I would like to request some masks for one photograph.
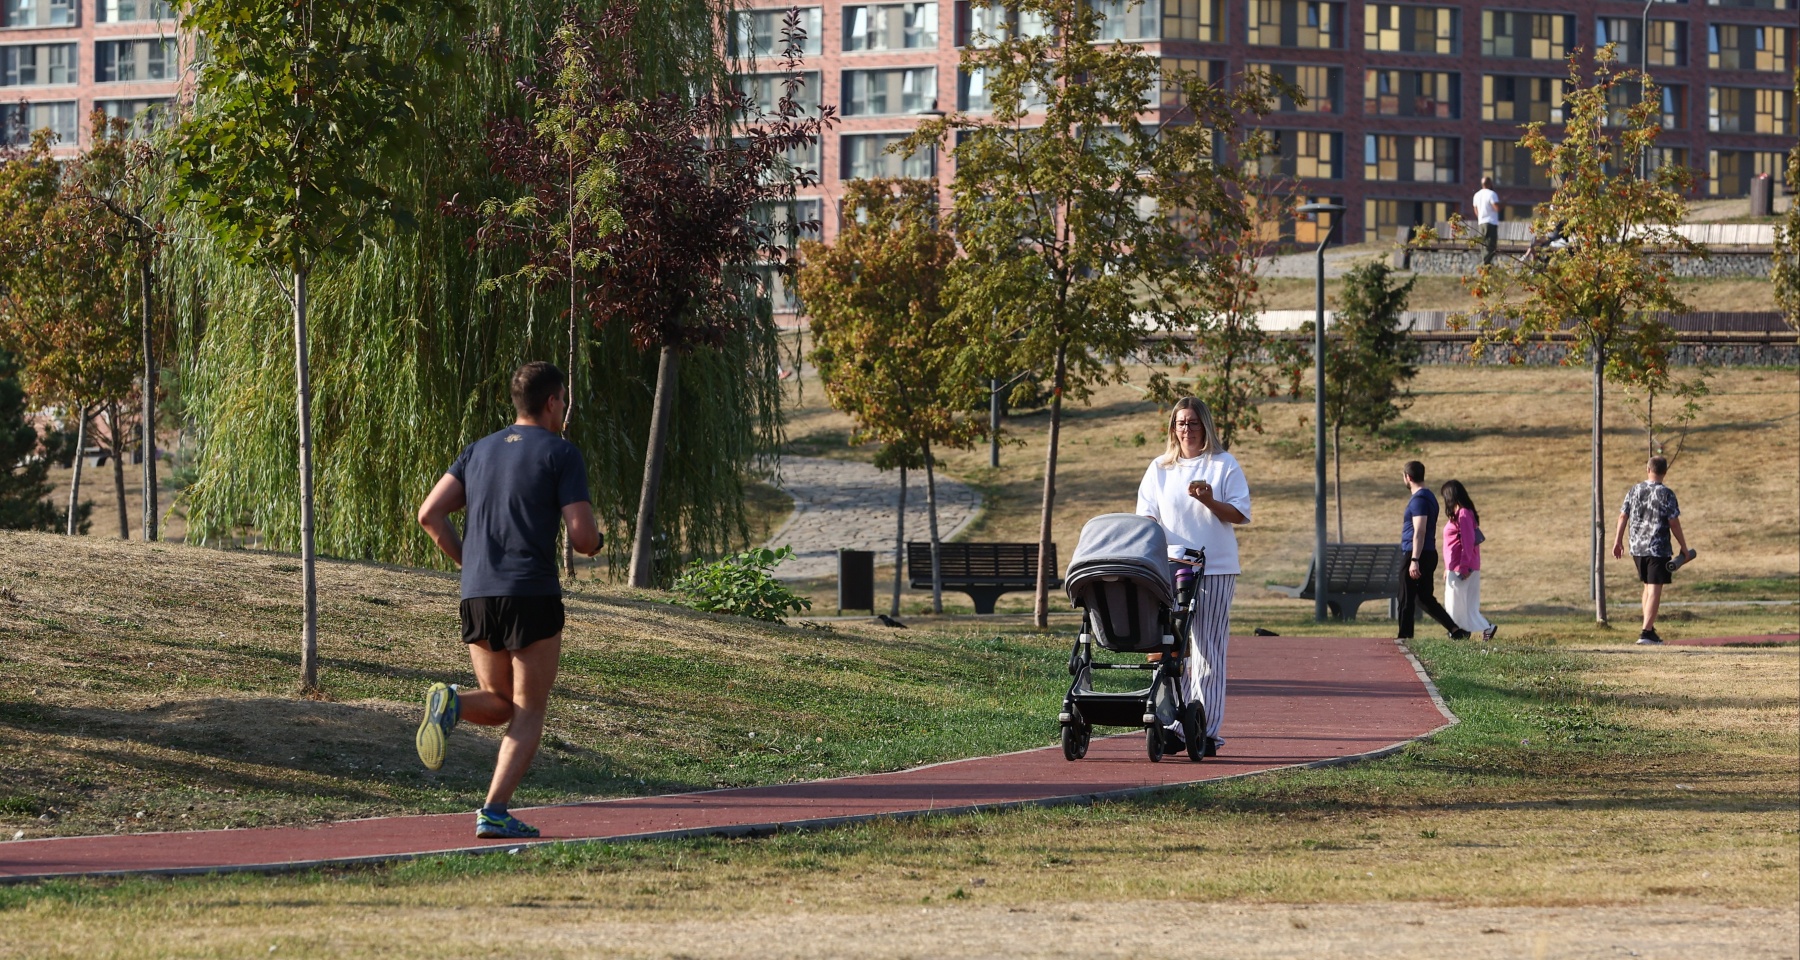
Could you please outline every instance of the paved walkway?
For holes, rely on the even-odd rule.
[[[838,549],[875,550],[878,564],[892,559],[896,529],[896,510],[899,488],[897,471],[883,472],[866,463],[822,458],[784,457],[781,462],[781,488],[794,499],[795,511],[767,543],[771,547],[791,545],[798,555],[780,565],[775,572],[780,578],[792,581],[836,576]],[[940,537],[947,541],[976,517],[981,508],[981,496],[969,486],[939,473],[936,480]],[[908,470],[906,539],[926,541],[929,532],[924,470]]]
[[[1221,756],[1196,765],[1179,755],[1154,764],[1145,757],[1141,732],[1095,740],[1085,760],[1066,762],[1059,746],[940,764],[891,773],[782,785],[563,805],[519,812],[544,832],[540,843],[701,835],[754,835],[877,818],[1118,797],[1177,784],[1233,777],[1287,767],[1324,764],[1383,754],[1454,722],[1410,654],[1390,639],[1235,638],[1229,665],[1231,698],[1221,735],[1228,741]],[[45,839],[0,843],[0,881],[83,874],[174,873],[291,869],[315,865],[400,859],[436,853],[517,848],[520,842],[474,840],[471,813],[358,820],[315,826]],[[1045,716],[1046,732],[1055,731],[1054,716]]]

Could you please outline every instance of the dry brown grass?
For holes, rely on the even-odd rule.
[[[1413,387],[1411,443],[1347,445],[1343,463],[1345,536],[1351,543],[1396,541],[1406,491],[1398,478],[1402,461],[1420,458],[1434,487],[1451,476],[1465,481],[1481,512],[1484,532],[1484,607],[1496,611],[1580,614],[1587,602],[1590,377],[1578,368],[1422,367]],[[1669,475],[1680,498],[1687,537],[1702,555],[1667,595],[1670,601],[1707,599],[1692,586],[1709,581],[1767,581],[1757,597],[1800,600],[1800,378],[1793,369],[1719,369],[1709,397]],[[1264,583],[1302,583],[1311,551],[1313,514],[1311,404],[1274,399],[1264,406],[1266,432],[1242,437],[1233,449],[1249,477],[1255,521],[1239,533],[1244,572],[1237,585],[1239,602],[1267,599]],[[1082,523],[1098,513],[1131,509],[1144,466],[1161,450],[1162,417],[1133,384],[1104,388],[1091,406],[1067,408],[1059,464],[1054,536],[1065,552],[1072,549]],[[968,540],[1036,540],[1047,413],[1033,411],[1008,419],[1009,435],[1020,443],[1003,448],[1001,470],[988,469],[986,449],[946,454],[947,471],[974,483],[988,494],[987,510],[965,535]],[[1644,434],[1614,390],[1606,408],[1608,527],[1626,488],[1643,478]],[[816,382],[809,382],[788,431],[808,452],[866,458],[870,451],[846,449],[849,419],[825,407]],[[1608,563],[1608,591],[1615,602],[1637,602],[1638,584],[1626,560]],[[1002,603],[1021,610],[1028,598],[1016,593]],[[1614,618],[1630,620],[1636,613],[1622,607]]]

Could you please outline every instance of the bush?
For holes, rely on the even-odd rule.
[[[795,553],[789,545],[776,550],[758,548],[710,562],[696,561],[673,585],[674,591],[687,597],[683,605],[702,611],[737,615],[770,622],[785,623],[785,615],[811,609],[810,600],[797,596],[769,573],[771,569]]]

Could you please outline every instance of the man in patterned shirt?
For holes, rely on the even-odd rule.
[[[1629,527],[1629,548],[1643,587],[1643,626],[1637,644],[1652,645],[1663,643],[1654,627],[1663,587],[1672,581],[1671,572],[1695,554],[1687,546],[1679,520],[1680,512],[1675,493],[1662,483],[1667,470],[1667,461],[1662,456],[1652,456],[1647,463],[1647,479],[1633,486],[1626,495],[1616,527],[1613,557],[1622,558],[1626,547],[1626,534]],[[1681,547],[1680,558],[1671,562],[1671,533]]]

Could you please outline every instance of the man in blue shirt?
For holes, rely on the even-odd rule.
[[[542,737],[548,696],[558,668],[564,618],[555,540],[565,524],[573,549],[590,557],[599,551],[601,540],[591,506],[584,462],[579,450],[560,436],[567,403],[566,379],[555,366],[539,361],[522,365],[512,377],[511,392],[518,419],[512,425],[466,446],[419,508],[418,519],[439,549],[461,567],[461,625],[480,690],[468,693],[439,682],[428,690],[416,744],[424,766],[436,770],[443,764],[446,736],[460,720],[507,728],[484,807],[476,814],[478,838],[536,837],[539,831],[509,814],[511,796],[531,764]],[[448,517],[466,507],[465,530],[460,536]]]
[[[1435,596],[1433,587],[1439,558],[1436,546],[1436,527],[1439,515],[1439,506],[1433,493],[1424,486],[1425,468],[1420,461],[1408,461],[1403,468],[1403,478],[1411,494],[1403,515],[1401,546],[1409,563],[1402,579],[1398,616],[1398,638],[1405,639],[1413,638],[1416,609],[1422,609],[1445,628],[1452,639],[1467,639],[1471,634],[1459,627]]]

